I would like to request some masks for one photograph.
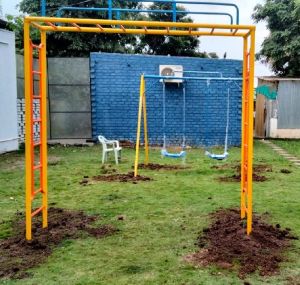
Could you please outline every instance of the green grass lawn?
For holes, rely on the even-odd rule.
[[[287,151],[291,154],[296,156],[300,158],[300,140],[272,140],[273,143],[281,147]]]
[[[87,214],[101,214],[103,224],[113,224],[121,231],[116,234],[102,239],[89,238],[64,241],[45,262],[38,267],[30,270],[34,276],[21,280],[0,280],[0,284],[103,284],[107,285],[138,284],[245,284],[237,277],[237,273],[212,267],[202,268],[194,268],[183,260],[184,256],[197,250],[195,243],[200,231],[210,223],[209,214],[221,207],[239,207],[240,192],[238,183],[220,183],[215,178],[235,173],[232,169],[217,170],[210,167],[227,163],[239,163],[240,148],[230,149],[230,156],[227,161],[219,162],[205,157],[202,150],[196,149],[188,152],[186,163],[189,169],[174,171],[157,171],[141,170],[140,173],[154,179],[150,182],[128,183],[116,183],[99,182],[84,187],[79,184],[84,175],[93,176],[101,173],[100,155],[101,151],[99,146],[91,147],[49,147],[49,203],[56,203],[55,207],[84,210]],[[266,182],[254,184],[254,210],[259,213],[269,212],[269,223],[279,223],[284,227],[291,227],[293,235],[300,236],[300,194],[299,190],[300,170],[262,143],[255,142],[255,163],[266,163],[272,165],[274,171],[264,174],[270,179]],[[24,211],[24,154],[11,153],[0,156],[0,214],[2,222],[0,224],[0,238],[10,235],[10,222],[16,211]],[[262,277],[256,274],[248,276],[246,280],[252,284],[300,284],[300,260],[299,255],[300,241],[293,241],[294,248],[288,253],[289,261],[282,264],[280,274],[272,277]],[[123,160],[118,169],[119,173],[131,171],[134,159],[134,150],[124,149],[122,156]],[[151,161],[161,163],[181,163],[177,160],[161,159],[159,150],[151,151]],[[292,170],[290,175],[279,173],[282,168]],[[122,214],[126,216],[125,221],[118,221],[117,216]]]

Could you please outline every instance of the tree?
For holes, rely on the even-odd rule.
[[[214,53],[211,53],[199,52],[198,48],[200,43],[199,38],[195,36],[187,37],[165,36],[149,35],[145,35],[140,38],[140,42],[136,48],[136,52],[146,54],[163,55],[184,56],[188,56],[209,57],[211,54],[214,59],[218,56]],[[144,20],[155,21],[165,21],[172,22],[172,13],[162,13],[150,12],[145,18]],[[151,10],[172,10],[172,3],[154,3],[148,8]],[[192,22],[192,20],[189,16],[188,18],[186,13],[177,13],[176,17],[176,21],[181,22]],[[177,7],[177,10],[185,11],[185,7]]]
[[[198,37],[193,37],[143,36],[141,37],[133,35],[111,34],[75,33],[48,33],[47,42],[47,48],[48,56],[59,56],[88,57],[91,52],[98,52],[139,53],[169,55],[193,56],[217,58],[215,53],[200,52],[198,49],[199,43]],[[47,0],[47,16],[56,16],[57,11],[61,6],[94,7],[107,7],[107,1],[91,0]],[[19,53],[23,53],[23,16],[14,17],[8,16],[9,27],[14,30],[16,34],[16,48]],[[153,12],[146,16],[139,14],[138,13],[121,13],[121,19],[162,21],[171,21],[172,15],[167,13],[161,14]],[[107,12],[75,11],[64,11],[63,17],[107,19]],[[40,11],[40,1],[34,0],[20,0],[19,8],[22,13],[33,15],[39,15]],[[128,1],[125,0],[114,3],[114,7],[125,8],[142,8],[142,2]],[[171,9],[170,3],[165,4],[159,3],[151,5],[150,9]],[[185,13],[177,14],[177,21],[186,22],[192,22],[192,19],[188,17]],[[32,28],[31,37],[34,42],[39,42],[39,32]],[[185,11],[181,6],[180,10]]]
[[[263,61],[270,63],[274,72],[278,75],[281,76],[293,77],[300,76],[300,0],[266,0],[263,5],[260,4],[255,7],[252,17],[256,22],[265,21],[267,22],[267,26],[270,31],[270,35],[264,40],[261,51],[258,56]]]
[[[137,41],[137,37],[130,35],[108,34],[78,33],[49,33],[47,39],[47,50],[49,56],[82,56],[84,57],[89,56],[90,52],[99,52],[97,51],[109,52],[132,53]],[[103,7],[107,7],[106,1],[102,1],[92,0],[88,1],[70,0],[47,0],[47,16],[56,16],[56,12],[59,7],[66,6],[91,7],[100,7],[99,4]],[[16,32],[16,46],[18,51],[22,53],[23,49],[23,24],[22,17],[9,17],[7,19],[11,28]],[[22,0],[19,5],[19,8],[21,12],[32,15],[38,15],[40,10],[40,1],[32,0]],[[99,12],[65,11],[63,16],[70,17],[86,18],[107,19],[107,12]],[[119,1],[119,7],[126,8],[135,8],[141,6],[138,3],[125,1]],[[133,19],[137,15],[134,13],[122,14],[127,19]],[[38,35],[36,33],[32,35],[33,40],[38,39]]]

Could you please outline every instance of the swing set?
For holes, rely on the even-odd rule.
[[[183,134],[181,149],[182,150],[178,153],[172,153],[168,152],[167,148],[166,129],[166,84],[164,79],[162,80],[163,90],[163,140],[163,147],[161,151],[161,155],[164,157],[175,158],[182,158],[184,159],[186,155],[185,146],[185,128],[186,120],[185,116],[186,102],[186,89],[184,81],[182,84],[183,96],[182,112],[183,114],[182,132]]]
[[[191,80],[206,80],[208,88],[210,80],[230,82],[238,83],[235,82],[243,80],[240,78],[226,78],[222,76],[222,72],[220,77],[185,77],[168,76],[148,75],[141,75],[141,87],[144,90],[140,90],[140,100],[138,116],[137,137],[135,167],[135,177],[138,173],[139,149],[141,129],[142,109],[143,111],[144,120],[145,154],[145,164],[149,164],[149,153],[148,138],[147,121],[146,100],[146,96],[145,79],[158,79],[162,82],[163,86],[163,100],[162,98],[163,106],[163,146],[161,152],[162,157],[176,158],[180,158],[185,159],[186,155],[186,139],[185,135],[186,121],[186,81]],[[172,153],[167,150],[166,129],[166,86],[165,81],[171,79],[182,79],[183,100],[182,109],[183,116],[182,129],[182,133],[183,135],[182,140],[181,151],[176,153]],[[207,150],[205,151],[205,155],[212,159],[221,160],[226,159],[229,154],[228,151],[228,138],[229,126],[230,104],[230,89],[228,86],[227,93],[227,101],[226,122],[225,137],[224,150],[223,154],[218,154],[212,153]],[[205,73],[200,71],[197,73]]]
[[[236,24],[219,24],[176,22],[176,3],[185,5],[185,1],[159,0],[154,0],[151,2],[160,2],[173,3],[173,22],[141,21],[123,20],[103,19],[66,18],[44,17],[33,17],[29,16],[24,18],[24,67],[26,136],[25,140],[26,198],[26,240],[32,240],[32,220],[37,214],[42,214],[42,227],[46,228],[48,224],[48,191],[47,158],[47,74],[46,37],[48,32],[61,32],[111,34],[160,35],[173,36],[184,36],[235,37],[243,39],[243,71],[242,128],[241,175],[241,218],[247,218],[247,234],[251,234],[252,226],[252,170],[253,148],[253,110],[255,43],[255,26],[238,24],[238,18]],[[138,165],[142,116],[144,120],[145,154],[145,164],[149,162],[149,156],[145,86],[145,75],[141,75],[138,117],[138,121],[134,175],[138,174]],[[33,43],[30,36],[31,29],[37,29],[40,34],[40,44]],[[42,195],[42,205],[33,211],[33,203],[37,195]],[[33,104],[36,100],[40,102],[38,116],[33,113]],[[38,76],[40,88],[38,93],[34,92],[33,83]],[[40,132],[39,140],[35,140],[33,130],[38,125]],[[38,53],[39,63],[36,68],[33,64],[33,55]],[[219,5],[223,3],[198,2],[207,5]]]
[[[211,152],[207,150],[205,151],[205,155],[209,157],[210,158],[218,160],[223,160],[227,158],[229,154],[228,151],[228,138],[229,126],[229,122],[230,116],[229,118],[230,112],[230,88],[228,88],[227,91],[227,105],[226,118],[226,122],[225,137],[224,150],[223,154],[219,154],[211,153]]]

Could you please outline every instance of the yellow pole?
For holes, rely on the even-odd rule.
[[[31,154],[32,142],[32,117],[31,110],[32,112],[31,99],[31,85],[33,84],[32,79],[32,74],[30,68],[30,62],[32,55],[30,52],[30,25],[25,18],[24,25],[24,66],[25,100],[25,155],[25,188],[26,193],[25,204],[26,226],[26,239],[31,240],[32,236],[32,232],[31,225],[32,221],[31,214],[31,205],[32,183],[32,167],[33,159]]]
[[[137,128],[136,147],[135,163],[134,170],[134,176],[136,177],[138,174],[139,153],[140,138],[141,128],[142,111],[143,105],[144,87],[144,75],[141,75],[140,88],[139,106],[138,113],[138,121]]]
[[[146,30],[143,28],[133,28],[135,29],[129,28],[124,29],[118,28],[102,28],[100,29],[96,27],[80,27],[80,30],[76,27],[60,26],[55,27],[57,28],[51,27],[53,26],[40,25],[33,23],[39,30],[57,32],[73,32],[78,33],[76,32],[91,33],[109,33],[116,34],[114,33],[123,34],[133,34],[156,35],[180,36],[212,36],[241,37],[245,36],[245,32],[237,33],[233,35],[231,32],[216,32],[212,34],[208,31],[201,31],[179,30],[171,30],[172,26],[169,27],[169,29],[159,29],[149,28]]]
[[[149,162],[149,152],[148,139],[148,135],[147,118],[146,100],[145,87],[145,79],[143,78],[144,81],[143,86],[143,109],[144,127],[144,132],[145,150],[145,164],[147,165]]]
[[[143,27],[160,27],[195,28],[193,29],[200,28],[207,28],[224,29],[233,30],[231,29],[245,30],[249,30],[253,29],[253,25],[241,25],[221,24],[201,23],[179,22],[150,21],[143,21],[121,20],[94,19],[74,18],[67,18],[45,17],[36,17],[28,16],[30,17],[25,17],[26,21],[30,22],[45,23],[75,23],[79,25],[82,24],[90,24],[94,25],[98,24],[106,26],[113,26],[118,25],[129,26],[138,27],[136,26]],[[78,31],[83,27],[73,27]],[[229,33],[233,37],[237,34]],[[54,28],[58,29],[62,26],[59,26]],[[214,33],[208,32],[212,35],[216,34]]]
[[[249,124],[248,149],[248,169],[247,167],[248,175],[248,179],[247,208],[247,232],[248,236],[251,233],[252,229],[252,176],[253,168],[252,170],[253,164],[253,128],[254,94],[254,81],[255,59],[255,29],[252,29],[250,36],[251,43],[250,48],[250,62],[249,67],[250,65],[249,78],[249,121],[248,119]]]
[[[246,84],[247,78],[246,80],[247,73],[247,69],[248,65],[247,60],[248,42],[248,38],[246,36],[243,40],[243,79],[242,100],[242,123],[241,127],[242,131],[242,138],[241,159],[241,209],[241,219],[245,218],[246,213],[245,212],[245,195],[244,191],[245,181],[244,177],[245,171],[244,167],[245,165],[245,156],[244,158],[245,150],[245,131],[246,133],[245,124],[246,120],[245,119],[245,114],[246,110],[245,106],[246,88]]]
[[[48,204],[47,200],[48,200],[47,177],[47,68],[46,45],[46,32],[41,31],[41,42],[42,46],[41,51],[41,60],[42,64],[41,69],[41,98],[41,116],[43,120],[41,124],[42,130],[41,134],[42,134],[41,140],[42,162],[42,190],[43,188],[42,197],[42,202],[43,210],[42,214],[43,218],[43,228],[48,227]]]

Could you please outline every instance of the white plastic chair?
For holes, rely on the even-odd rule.
[[[103,136],[99,135],[98,138],[99,141],[102,145],[102,165],[107,159],[108,153],[110,152],[114,152],[116,165],[117,164],[118,164],[119,157],[121,156],[121,152],[122,148],[119,145],[119,141],[117,140],[108,140]]]

